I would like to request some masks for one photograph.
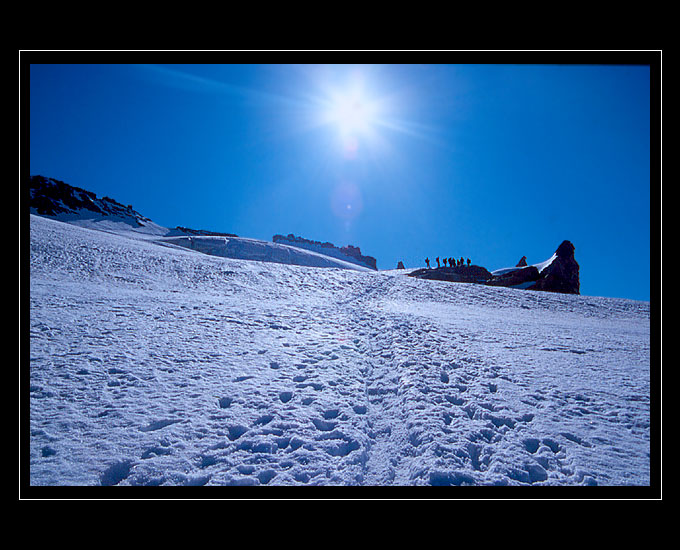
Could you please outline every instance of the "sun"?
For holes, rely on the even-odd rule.
[[[395,125],[395,97],[393,92],[385,93],[383,85],[375,76],[358,69],[347,72],[337,73],[334,68],[323,67],[313,78],[314,90],[308,95],[309,103],[310,128],[324,128],[324,139],[319,142],[320,146],[331,145],[333,152],[339,152],[346,159],[363,159],[376,158],[391,151],[386,133],[390,133]]]
[[[345,90],[335,91],[329,98],[326,115],[326,122],[336,126],[342,138],[356,137],[370,133],[377,119],[377,102],[371,100],[360,86]]]
[[[341,134],[345,136],[359,134],[366,134],[370,129],[374,120],[374,110],[368,100],[360,94],[356,93],[352,93],[344,95],[340,95],[334,99],[329,112],[330,121],[336,124]]]

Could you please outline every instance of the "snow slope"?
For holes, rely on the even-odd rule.
[[[155,242],[168,246],[178,246],[191,249],[202,253],[227,258],[253,260],[311,267],[331,267],[364,271],[373,271],[369,268],[349,261],[279,243],[274,243],[254,239],[238,237],[204,236],[182,236],[178,237],[165,237]]]
[[[84,209],[74,213],[61,213],[48,218],[88,229],[107,232],[135,239],[143,239],[167,246],[188,248],[201,253],[235,259],[255,260],[313,267],[332,267],[365,271],[372,271],[370,268],[334,257],[288,245],[249,238],[233,236],[190,235],[176,228],[172,229],[161,226],[146,218],[141,226],[131,222],[132,218],[110,215],[100,215]],[[36,210],[31,208],[31,214],[35,216]]]
[[[30,403],[30,485],[650,485],[650,308],[647,302],[547,293],[415,279],[400,273],[316,268],[210,256],[179,247],[160,246],[151,240],[92,230],[32,215],[30,221],[30,388],[20,396]]]

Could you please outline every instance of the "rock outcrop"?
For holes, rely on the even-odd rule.
[[[85,211],[90,212],[94,215],[115,217],[135,227],[141,227],[151,221],[134,210],[131,205],[125,206],[108,197],[98,198],[96,194],[55,179],[37,175],[30,178],[29,208],[37,214],[45,216],[54,216],[74,214],[79,214]]]
[[[560,245],[553,256],[547,261],[540,264],[528,265],[524,256],[520,260],[515,269],[510,268],[499,270],[493,274],[481,266],[465,266],[430,268],[414,270],[409,275],[413,277],[429,280],[438,280],[456,282],[474,283],[495,286],[573,294],[580,294],[579,267],[574,255],[575,247],[570,241],[565,240]]]
[[[238,235],[231,233],[218,232],[200,229],[193,229],[181,226],[177,226],[173,231],[173,232],[185,235],[198,236],[211,236],[234,237],[238,237]]]
[[[124,223],[135,229],[145,228],[156,234],[166,234],[170,236],[180,236],[184,235],[199,236],[213,236],[236,237],[235,234],[188,228],[180,226],[170,229],[159,226],[146,217],[134,210],[131,205],[125,206],[110,197],[98,198],[95,193],[76,187],[59,180],[38,175],[30,176],[29,187],[29,208],[31,213],[69,221],[80,220],[105,220]]]
[[[555,252],[555,259],[546,267],[542,271],[539,278],[534,285],[528,287],[529,290],[537,290],[573,294],[580,294],[579,264],[575,261],[575,247],[570,241],[564,240]]]
[[[429,280],[439,280],[453,282],[460,282],[484,284],[494,276],[485,268],[477,265],[464,266],[446,267],[433,268],[431,269],[426,268],[413,271],[408,276]]]

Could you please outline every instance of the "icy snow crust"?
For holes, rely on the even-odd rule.
[[[235,259],[244,259],[305,266],[310,267],[330,267],[368,271],[373,271],[369,268],[347,261],[330,257],[316,252],[305,250],[292,246],[253,239],[236,237],[202,236],[182,236],[178,237],[166,237],[156,242],[169,246],[179,246],[211,255]]]
[[[649,303],[414,279],[399,273],[315,268],[217,257],[31,216],[30,251],[30,394],[30,484],[39,485],[648,485],[650,440],[650,352]]]

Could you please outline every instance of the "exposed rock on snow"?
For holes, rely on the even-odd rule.
[[[423,279],[457,282],[466,282],[520,289],[538,290],[572,294],[579,294],[580,287],[579,280],[579,266],[575,259],[574,254],[575,246],[570,242],[565,240],[560,245],[554,255],[544,262],[528,266],[524,255],[516,267],[504,268],[490,272],[481,266],[457,266],[453,268],[442,267],[431,269],[419,269],[413,271],[408,275]]]
[[[149,220],[132,209],[132,205],[124,206],[109,197],[99,198],[93,193],[67,184],[58,180],[37,175],[30,178],[30,184],[29,207],[33,213],[46,216],[61,216],[61,219],[68,219],[69,215],[85,214],[86,217],[107,216],[115,217],[134,227],[143,227]]]
[[[227,233],[211,231],[199,229],[194,229],[178,226],[174,229],[169,231],[168,236],[188,235],[195,236],[203,236],[234,237],[238,237],[238,235],[231,233]]]
[[[486,268],[475,265],[462,265],[453,267],[442,267],[430,269],[420,269],[409,272],[409,276],[422,279],[455,282],[478,283],[483,284],[492,278],[491,274]]]
[[[539,290],[572,294],[579,294],[580,290],[579,273],[579,266],[575,259],[574,255],[575,247],[571,242],[564,240],[555,252],[555,259],[541,271],[541,276],[534,285],[528,287],[529,290]]]

